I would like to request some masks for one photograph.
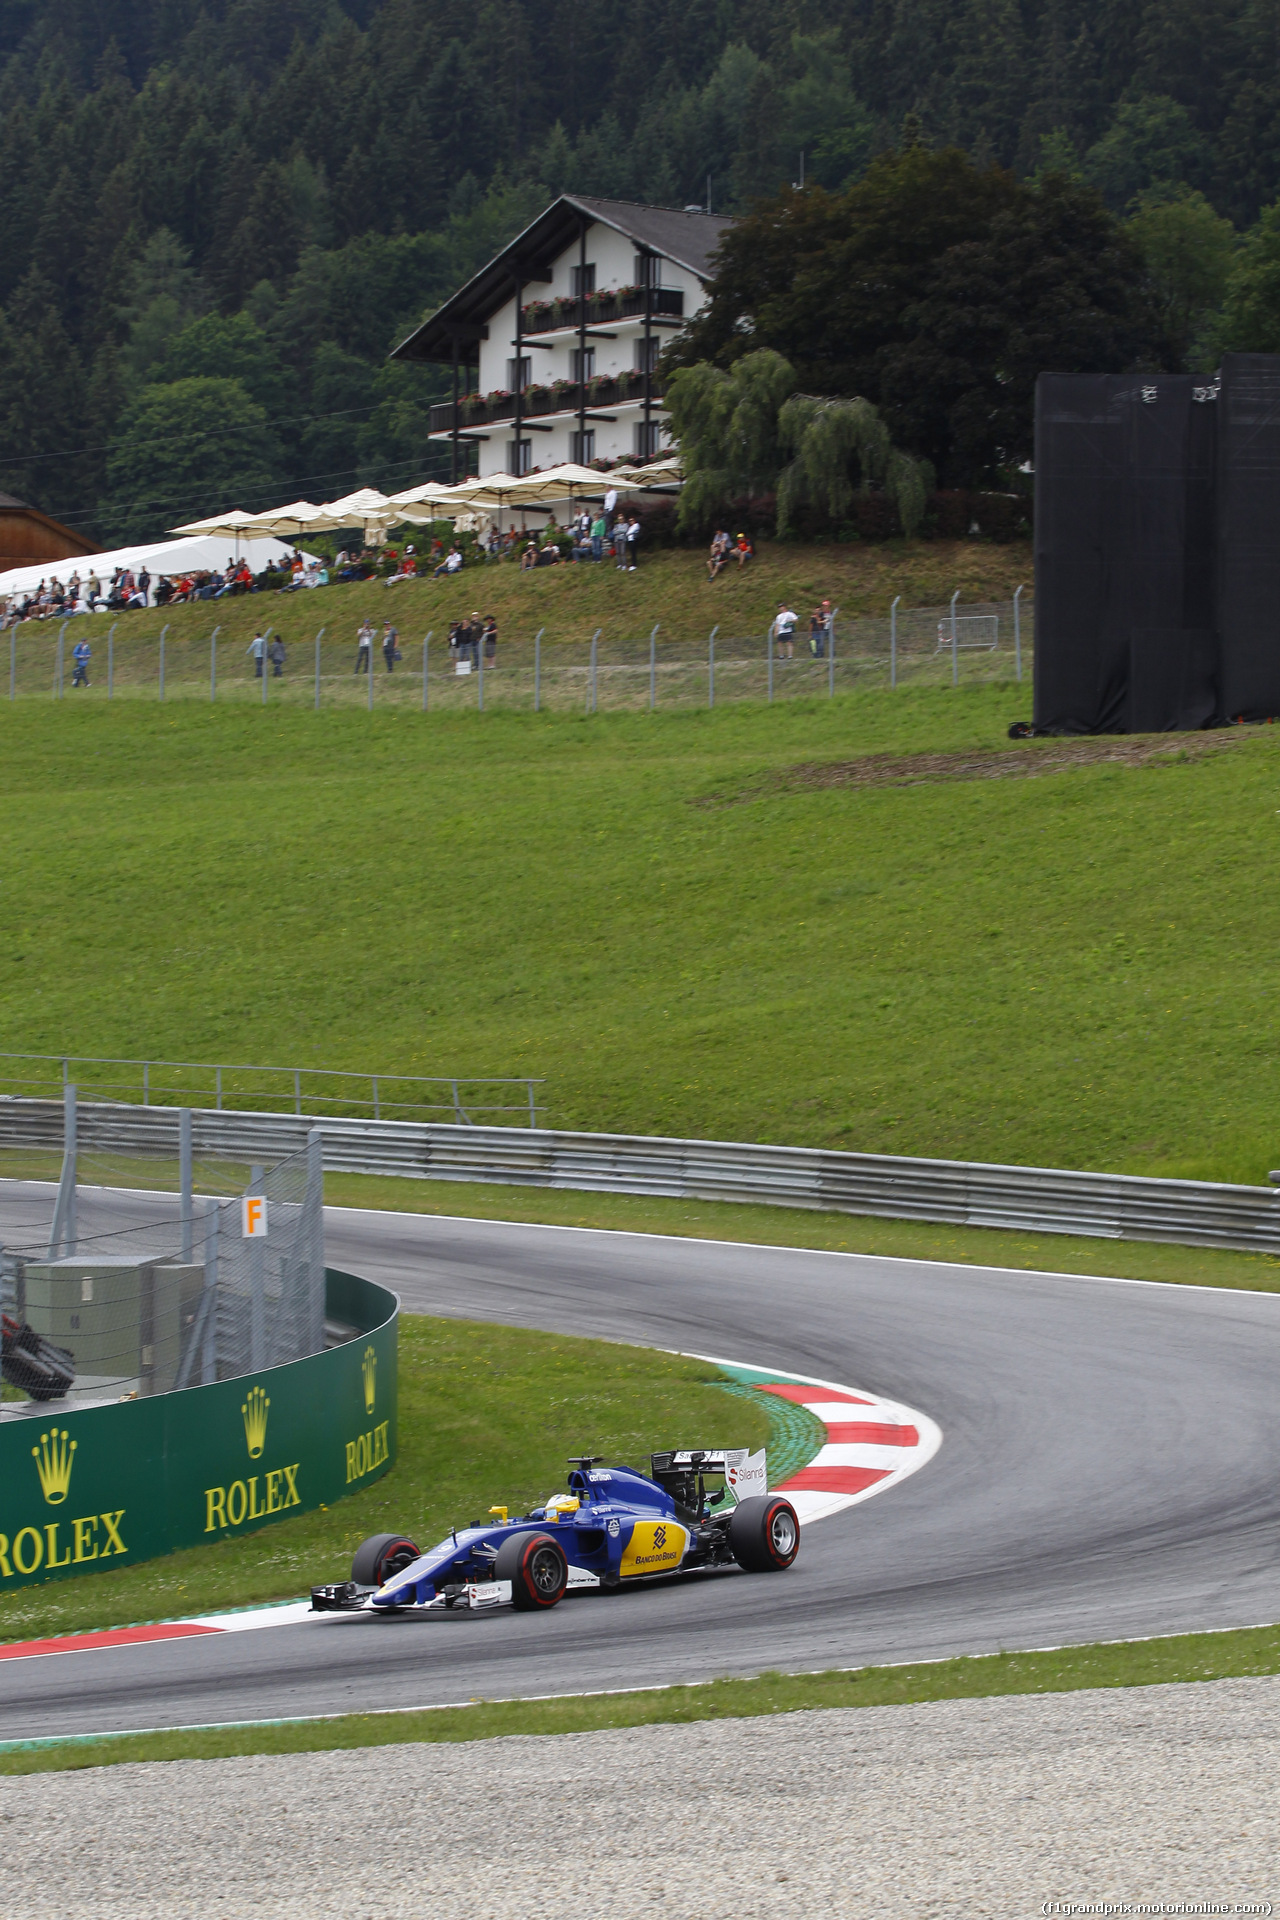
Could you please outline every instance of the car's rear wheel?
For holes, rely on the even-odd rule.
[[[382,1587],[388,1579],[401,1572],[420,1556],[418,1547],[408,1537],[392,1533],[382,1533],[367,1538],[357,1550],[352,1563],[352,1580],[362,1586]]]
[[[518,1610],[543,1610],[555,1605],[563,1595],[568,1585],[568,1562],[562,1546],[546,1532],[514,1535],[502,1544],[494,1564],[494,1579],[511,1581],[512,1605]]]
[[[790,1502],[779,1494],[749,1498],[738,1505],[731,1514],[729,1525],[729,1544],[735,1560],[746,1571],[765,1571],[786,1570],[794,1561],[799,1550],[800,1534],[798,1518]]]

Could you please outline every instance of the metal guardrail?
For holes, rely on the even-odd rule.
[[[524,1129],[205,1110],[192,1113],[193,1149],[197,1156],[247,1161],[281,1158],[304,1147],[308,1128],[321,1129],[326,1170],[784,1205],[964,1225],[1280,1252],[1280,1195],[1268,1188],[1028,1167],[920,1159],[767,1145]],[[81,1103],[79,1110],[79,1150],[177,1157],[178,1119],[175,1110]],[[0,1148],[62,1148],[62,1102],[0,1098]]]
[[[294,1116],[303,1115],[304,1085],[308,1108],[342,1109],[369,1108],[377,1121],[385,1110],[442,1110],[457,1124],[471,1125],[471,1113],[528,1115],[528,1126],[536,1128],[538,1109],[533,1089],[545,1083],[539,1077],[427,1076],[326,1069],[85,1056],[41,1055],[0,1051],[0,1099],[7,1088],[29,1090],[52,1084],[80,1083],[79,1068],[129,1068],[142,1070],[123,1079],[99,1078],[89,1091],[126,1100],[140,1092],[142,1106],[188,1107],[213,1095],[215,1111],[223,1110],[224,1078],[275,1081],[277,1090],[261,1097],[273,1103],[279,1099],[278,1083],[282,1078],[291,1090]],[[515,1104],[475,1096],[490,1088],[521,1088],[524,1096]],[[241,1102],[258,1098],[241,1083],[230,1090]],[[203,1075],[199,1085],[174,1080],[175,1075]],[[364,1098],[347,1083],[367,1084],[369,1095]],[[448,1095],[433,1097],[417,1089],[449,1089]],[[387,1089],[410,1090],[410,1098],[397,1098]],[[5,1062],[33,1068],[31,1072],[11,1071]],[[333,1093],[323,1090],[326,1082],[344,1083]]]

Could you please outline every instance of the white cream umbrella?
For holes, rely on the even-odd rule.
[[[429,524],[435,519],[452,517],[447,510],[451,505],[460,504],[454,501],[454,489],[444,482],[425,482],[387,497],[389,506],[396,509],[398,519],[409,524],[422,525]]]
[[[296,537],[304,533],[329,530],[330,525],[326,509],[303,499],[278,508],[266,510],[255,516],[250,523],[252,530],[259,535]]]
[[[170,535],[195,537],[206,536],[237,535],[255,525],[255,517],[241,509],[235,508],[209,518],[170,529]]]

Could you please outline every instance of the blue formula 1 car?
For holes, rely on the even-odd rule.
[[[625,1467],[603,1468],[597,1456],[573,1459],[567,1490],[515,1520],[502,1508],[492,1508],[490,1521],[456,1529],[426,1553],[404,1534],[378,1534],[364,1541],[354,1557],[351,1581],[311,1588],[312,1610],[398,1613],[411,1609],[496,1606],[508,1601],[520,1611],[552,1608],[571,1588],[618,1588],[623,1582],[735,1566],[754,1573],[790,1568],[800,1547],[797,1512],[783,1495],[765,1492],[738,1499],[727,1483],[708,1493],[706,1480],[720,1478],[743,1457],[708,1451],[677,1451],[651,1455],[650,1475]],[[767,1485],[764,1455],[753,1456],[748,1484]]]

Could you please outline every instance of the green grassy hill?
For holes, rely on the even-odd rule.
[[[0,848],[0,1046],[14,1050],[311,1064],[408,1072],[544,1075],[551,1124],[1256,1179],[1275,1161],[1276,744],[1267,730],[1164,743],[1154,759],[1136,742],[1008,744],[1007,723],[1028,711],[1027,689],[1000,682],[677,712],[571,716],[287,706],[0,701],[7,830]]]

